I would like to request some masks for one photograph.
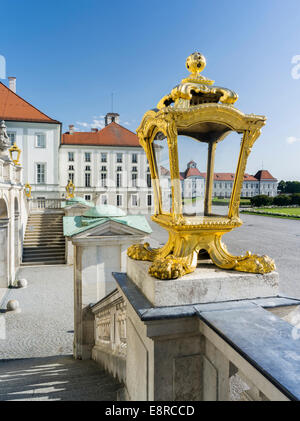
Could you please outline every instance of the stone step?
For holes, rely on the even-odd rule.
[[[46,261],[50,261],[65,260],[64,257],[60,256],[55,256],[55,255],[53,256],[23,256],[22,259],[23,262],[31,262]]]
[[[66,263],[64,258],[60,260],[40,261],[29,261],[23,262],[22,261],[21,266],[32,266],[49,265],[61,265]]]
[[[26,233],[25,238],[42,237],[52,238],[55,237],[62,237],[64,236],[62,232],[55,232],[57,231],[49,232],[36,232],[32,231],[34,232]]]
[[[23,257],[38,256],[58,256],[65,255],[65,251],[63,248],[59,250],[56,249],[52,250],[47,249],[43,250],[42,251],[38,249],[35,251],[23,249]]]
[[[37,249],[54,248],[60,248],[58,249],[64,248],[64,244],[60,243],[49,243],[49,245],[45,244],[41,245],[38,245],[35,243],[31,245],[27,245],[23,248],[33,249]]]

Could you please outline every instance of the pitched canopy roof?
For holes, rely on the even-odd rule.
[[[255,178],[259,180],[270,180],[277,181],[277,179],[272,176],[269,171],[265,170],[260,170],[255,174]]]
[[[71,134],[67,132],[62,135],[61,145],[74,145],[117,146],[140,147],[138,136],[129,130],[115,122],[112,122],[102,129],[96,132],[75,132]]]
[[[45,114],[40,111],[11,90],[7,86],[0,82],[0,120],[11,121],[41,122],[50,123],[61,123],[57,121],[52,119]]]

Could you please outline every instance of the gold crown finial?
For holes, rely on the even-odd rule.
[[[193,52],[186,60],[186,66],[189,72],[193,74],[198,74],[201,72],[202,72],[206,65],[206,61],[205,56],[198,52]]]

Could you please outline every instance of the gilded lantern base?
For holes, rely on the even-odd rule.
[[[240,226],[242,222],[239,218],[217,217],[196,217],[191,218],[183,217],[175,223],[170,215],[152,216],[152,219],[164,228],[168,230],[169,234],[168,242],[162,248],[152,249],[148,243],[133,245],[127,251],[129,257],[136,260],[141,260],[154,262],[149,269],[149,274],[154,277],[162,280],[175,279],[195,270],[197,266],[198,256],[200,250],[206,250],[214,264],[220,268],[252,273],[257,273],[262,274],[271,272],[275,270],[275,263],[270,257],[253,255],[249,252],[242,256],[235,256],[230,254],[222,241],[222,236],[236,227]]]

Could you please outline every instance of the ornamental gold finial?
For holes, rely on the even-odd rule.
[[[194,52],[194,53],[187,57],[186,62],[186,67],[190,73],[194,74],[194,75],[198,74],[203,71],[206,66],[206,61],[205,56],[198,52]]]

